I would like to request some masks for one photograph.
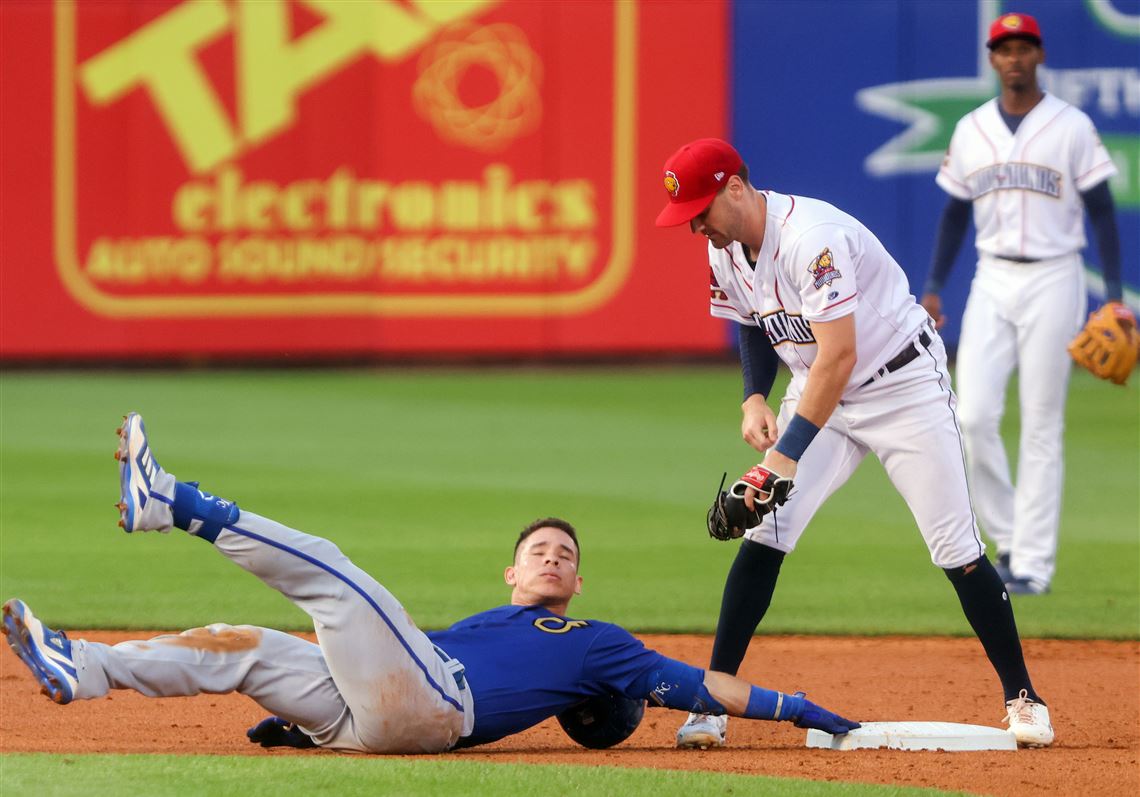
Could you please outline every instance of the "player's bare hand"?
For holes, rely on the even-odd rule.
[[[759,452],[765,452],[774,445],[778,436],[777,418],[766,402],[765,397],[759,394],[753,394],[742,405],[743,418],[741,429],[743,440]]]
[[[934,322],[936,329],[941,329],[944,325],[946,320],[941,311],[941,300],[939,295],[934,293],[927,293],[922,296],[920,303]]]

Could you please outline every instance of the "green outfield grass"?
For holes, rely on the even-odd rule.
[[[489,795],[620,795],[624,797],[700,797],[707,795],[797,795],[803,797],[917,797],[960,793],[927,789],[802,781],[704,772],[652,771],[623,768],[556,766],[506,766],[493,763],[321,756],[260,758],[207,756],[73,755],[13,755],[2,757],[4,797],[51,794],[55,797],[88,797],[107,794],[166,795],[207,795],[240,794],[244,797],[279,797],[283,793],[291,795],[439,795],[443,797],[485,797]],[[43,770],[61,759],[65,762],[66,778],[59,777],[46,793],[43,786]]]
[[[572,613],[617,621],[636,631],[713,631],[723,579],[737,545],[711,541],[703,519],[722,470],[737,475],[757,459],[739,439],[739,376],[732,366],[654,368],[32,373],[0,373],[0,595],[24,598],[46,622],[66,628],[183,628],[218,621],[307,629],[307,618],[279,596],[221,558],[208,545],[179,533],[126,535],[116,528],[115,428],[122,412],[139,409],[146,417],[154,449],[165,468],[251,510],[330,538],[399,596],[422,627],[436,628],[508,599],[502,576],[518,528],[539,515],[565,515],[581,528],[585,590]],[[920,790],[689,773],[332,757],[266,758],[0,755],[0,789],[5,794],[176,794],[383,793],[445,795],[508,793],[660,795],[683,794],[910,795]],[[873,459],[826,505],[785,568],[762,633],[969,634],[952,589],[929,557],[906,508]],[[1140,634],[1138,388],[1118,389],[1077,373],[1070,399],[1063,543],[1054,594],[1016,602],[1022,633],[1027,636],[1137,638]]]
[[[123,411],[142,411],[158,457],[166,468],[252,510],[331,539],[399,596],[420,625],[434,628],[507,599],[502,577],[518,527],[539,515],[564,515],[582,530],[585,589],[573,612],[614,620],[637,631],[713,631],[723,579],[737,545],[708,539],[703,517],[722,470],[739,474],[757,458],[739,438],[739,378],[735,367],[650,368],[167,372],[3,373],[0,377],[0,575],[3,596],[22,596],[47,620],[65,627],[180,628],[218,620],[305,629],[307,618],[276,594],[218,557],[209,546],[184,535],[124,534],[116,528],[115,426]],[[1062,544],[1053,595],[1017,600],[1020,629],[1026,636],[1136,638],[1140,635],[1140,410],[1136,385],[1121,389],[1076,373],[1069,402]],[[788,561],[762,633],[969,634],[951,587],[930,559],[908,511],[872,458],[822,510]]]

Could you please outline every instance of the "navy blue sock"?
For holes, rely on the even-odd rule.
[[[240,515],[240,510],[236,504],[201,491],[197,482],[177,482],[175,488],[175,492],[172,506],[173,522],[175,527],[189,531],[195,535],[213,543],[224,526],[236,522]],[[201,525],[192,531],[191,526],[194,521],[200,521]]]
[[[1007,701],[1017,697],[1022,689],[1026,690],[1029,700],[1044,704],[1033,688],[1025,663],[1012,607],[1000,577],[990,561],[985,556],[963,567],[944,570],[957,593],[966,617],[983,647],[1000,680]]]
[[[749,540],[743,540],[727,577],[709,669],[735,675],[739,668],[756,629],[769,607],[785,553]]]

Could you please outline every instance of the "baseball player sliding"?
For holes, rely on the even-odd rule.
[[[992,24],[989,34],[990,61],[1000,81],[1002,94],[959,120],[936,182],[951,196],[942,215],[922,305],[942,325],[940,293],[964,238],[973,208],[978,262],[962,322],[956,372],[960,419],[975,510],[998,552],[998,570],[1011,594],[1048,593],[1055,568],[1063,477],[1062,425],[1071,363],[1066,347],[1081,326],[1087,302],[1081,251],[1086,246],[1082,208],[1088,210],[1103,263],[1106,296],[1127,332],[1136,326],[1131,312],[1121,303],[1120,247],[1108,179],[1117,173],[1090,119],[1081,111],[1040,89],[1035,72],[1045,57],[1039,24],[1027,14],[1005,14]],[[1019,372],[1021,427],[1017,487],[1013,485],[1000,431],[1007,384],[1015,367]]]
[[[867,453],[876,455],[913,513],[934,563],[945,571],[1002,684],[1010,728],[1021,745],[1044,746],[1055,738],[1046,705],[1035,691],[1026,668],[1013,613],[1002,581],[987,557],[971,512],[958,426],[944,347],[928,316],[909,293],[906,275],[874,235],[857,220],[823,201],[753,188],[739,152],[723,140],[701,139],[682,146],[663,166],[668,202],[656,221],[659,226],[687,225],[708,241],[711,314],[738,323],[744,384],[742,437],[766,457],[741,480],[745,504],[762,512],[761,522],[734,529],[745,537],[727,579],[709,671],[735,673],[770,602],[783,559],[794,547],[820,505],[851,476]],[[694,713],[676,735],[679,747],[724,745],[726,718]],[[777,416],[767,401],[781,358],[793,375]],[[722,536],[718,498],[709,516],[710,534]]]
[[[281,525],[175,479],[154,458],[141,417],[131,413],[120,430],[121,524],[127,532],[182,528],[287,597],[313,618],[317,645],[269,628],[217,624],[173,635],[109,646],[68,637],[43,625],[19,599],[3,606],[3,629],[9,644],[55,702],[102,697],[112,689],[131,689],[152,697],[241,692],[277,716],[250,731],[256,741],[381,753],[429,753],[490,742],[520,732],[593,696],[614,694],[682,710],[724,713],[755,719],[786,720],[839,735],[859,726],[797,695],[770,691],[720,672],[706,672],[650,650],[620,626],[567,617],[569,602],[582,588],[577,533],[568,522],[550,517],[530,524],[521,533],[504,579],[511,588],[511,603],[459,621],[445,631],[422,633],[392,594],[344,556],[332,542]]]

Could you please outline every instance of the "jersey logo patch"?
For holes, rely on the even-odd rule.
[[[814,344],[816,341],[811,329],[810,322],[798,315],[791,315],[782,310],[764,316],[759,319],[761,326],[773,346],[788,342],[799,344]]]
[[[829,248],[825,248],[811,263],[808,268],[814,279],[813,284],[816,289],[822,288],[843,275],[835,268],[832,255]]]
[[[533,625],[540,630],[552,634],[561,634],[566,633],[575,628],[588,627],[588,622],[584,620],[573,620],[556,617],[542,617],[534,620]]]
[[[666,190],[671,196],[676,197],[679,191],[679,182],[674,172],[672,171],[665,171],[664,184]]]

